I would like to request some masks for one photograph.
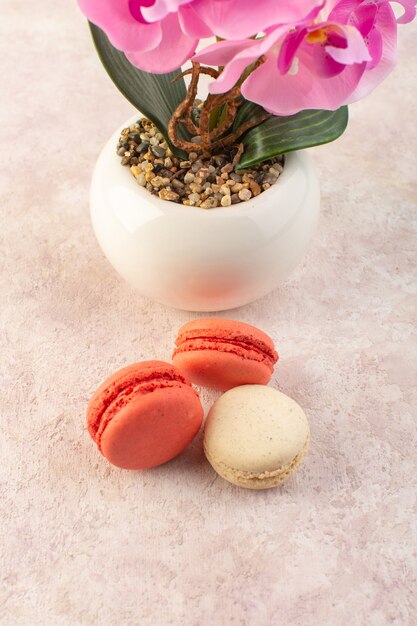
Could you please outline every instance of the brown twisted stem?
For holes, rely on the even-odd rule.
[[[193,62],[193,68],[186,73],[191,73],[192,75],[186,98],[184,100],[177,108],[174,112],[168,124],[168,136],[173,144],[185,150],[192,151],[196,145],[188,141],[179,139],[177,136],[178,127],[179,123],[184,123],[188,131],[193,135],[198,135],[198,129],[193,122],[191,118],[191,110],[196,97],[200,70],[200,64]],[[175,78],[173,82],[179,79],[182,76],[180,75]]]
[[[244,151],[244,145],[245,144],[241,143],[237,146],[237,151],[233,159],[232,164],[233,168],[235,168],[238,163]]]
[[[194,134],[199,134],[201,137],[201,147],[205,152],[209,151],[211,143],[209,132],[209,121],[212,108],[212,102],[215,96],[209,95],[204,104],[201,110],[201,112],[198,131]],[[215,79],[220,75],[219,71],[213,68],[207,67],[200,67],[200,73],[209,75]],[[187,70],[181,74],[184,76],[190,73],[193,70]]]
[[[210,133],[209,126],[210,128],[210,119],[211,113],[215,105],[216,96],[210,94],[207,98],[202,108],[199,123],[199,130],[201,138],[201,145],[208,151],[210,151],[211,142]]]
[[[223,94],[214,95],[210,94],[202,106],[198,127],[192,119],[192,110],[195,102],[200,74],[206,74],[215,79],[221,75],[219,71],[209,67],[201,67],[199,63],[192,62],[192,68],[185,71],[176,77],[173,82],[191,73],[191,80],[187,92],[187,96],[174,112],[168,124],[168,136],[173,145],[187,152],[201,152],[204,157],[209,157],[216,151],[231,147],[236,144],[241,135],[251,128],[255,127],[270,117],[269,112],[259,116],[254,120],[248,120],[242,124],[233,132],[222,139],[218,139],[230,129],[236,117],[236,113],[241,103],[240,82],[229,91]],[[210,131],[210,121],[213,111],[221,106],[225,107],[225,114],[219,125]],[[200,137],[200,144],[178,138],[179,124],[183,124],[190,134]],[[238,161],[243,151],[243,144],[239,144],[237,153],[234,160],[235,165]],[[262,57],[255,63],[255,68],[266,60]]]
[[[192,109],[197,93],[197,86],[200,74],[206,74],[216,79],[219,75],[219,72],[213,68],[205,67],[201,67],[198,63],[193,63],[193,67],[183,72],[173,79],[173,83],[187,75],[192,74],[192,79],[188,91],[186,101],[187,99],[187,107],[183,112],[183,116],[180,121],[184,124],[187,130],[194,136],[199,134],[199,128],[194,123],[191,115]],[[196,76],[196,83],[194,82]]]
[[[205,74],[209,75],[215,79],[219,77],[220,73],[219,71],[213,68],[207,67],[202,66],[204,67],[199,66],[199,73]],[[186,76],[192,74],[193,70],[193,68],[189,68],[191,69],[186,70],[174,78],[172,82],[174,83],[181,78]],[[196,65],[200,65],[198,64],[193,62],[193,66]]]
[[[188,152],[194,151],[201,152],[199,151],[207,152],[205,146],[178,138],[178,127],[180,123],[184,124],[189,133],[195,136],[200,135],[200,128],[195,125],[192,119],[191,113],[196,97],[199,77],[201,73],[210,75],[214,78],[218,78],[219,72],[213,68],[201,67],[200,64],[192,62],[192,69],[185,70],[172,81],[174,82],[185,76],[190,74],[192,76],[185,100],[177,107],[170,120],[168,126],[168,135],[172,143],[176,146]]]

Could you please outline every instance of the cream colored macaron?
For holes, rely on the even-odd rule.
[[[301,462],[307,450],[310,432],[307,419],[301,407],[292,399],[275,389],[261,385],[245,385],[228,390],[215,402],[208,415],[205,426],[204,439],[204,448],[207,459],[218,474],[229,482],[242,487],[253,489],[264,489],[277,486],[289,477]]]

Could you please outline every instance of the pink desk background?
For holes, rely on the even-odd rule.
[[[131,473],[110,467],[97,453],[84,427],[85,406],[94,387],[110,372],[130,362],[156,357],[169,360],[177,328],[194,315],[171,310],[142,298],[119,279],[102,256],[91,230],[88,209],[89,180],[96,156],[108,136],[132,111],[102,70],[75,2],[4,0],[0,22],[1,106],[0,235],[1,405],[0,474],[1,544],[0,623],[5,626],[374,626],[416,624],[416,523],[412,516],[416,491],[416,254],[417,142],[416,138],[417,54],[417,23],[401,29],[399,67],[367,101],[352,106],[349,130],[339,142],[312,151],[321,175],[322,213],[319,231],[304,262],[285,286],[254,304],[225,315],[258,325],[275,337],[281,359],[271,384],[295,398],[306,410],[312,429],[311,450],[302,469],[280,489],[259,493],[237,489],[216,476],[203,457],[200,436],[183,456],[154,471]],[[217,394],[205,390],[201,396],[207,409]]]

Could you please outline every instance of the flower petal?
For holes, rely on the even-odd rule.
[[[404,24],[412,21],[416,16],[417,9],[416,6],[416,0],[396,0],[394,1],[403,6],[404,12],[397,20],[397,23]]]
[[[288,72],[292,66],[295,55],[299,47],[303,42],[308,31],[306,28],[301,28],[288,33],[281,46],[278,58],[278,67],[281,73],[284,74]]]
[[[180,7],[178,15],[183,32],[191,36],[199,39],[204,38],[211,37],[213,33],[210,28],[206,25],[196,13],[191,4],[188,4]]]
[[[325,5],[325,0],[300,0],[287,2],[275,0],[195,0],[192,5],[196,12],[217,36],[226,39],[238,40],[264,32],[270,27],[286,23],[291,24],[296,23],[311,11],[312,6],[318,11]]]
[[[177,15],[172,13],[168,15],[159,23],[162,30],[162,40],[160,44],[151,51],[144,52],[140,50],[136,50],[125,52],[126,56],[131,63],[142,70],[153,73],[167,73],[177,69],[193,56],[199,40],[190,37],[182,32]]]
[[[393,11],[389,3],[387,2],[380,6],[377,17],[376,27],[382,40],[382,53],[379,61],[375,66],[371,61],[371,64],[367,64],[367,70],[363,75],[361,80],[355,90],[351,95],[349,102],[354,102],[366,96],[381,82],[385,79],[395,66],[397,49],[397,22]],[[372,43],[369,48],[372,52]]]
[[[283,75],[277,70],[276,57],[269,55],[266,62],[254,71],[245,81],[241,90],[244,97],[259,104],[274,115],[291,115],[305,109],[325,109],[334,110],[346,103],[357,85],[365,69],[366,64],[355,64],[345,67],[343,71],[331,78],[324,78],[317,75],[314,60],[306,44],[299,48],[298,58],[299,62],[298,72],[294,75],[288,73]]]
[[[239,53],[257,46],[258,42],[256,40],[244,39],[237,41],[220,41],[209,46],[200,51],[193,57],[193,61],[215,66],[224,66],[231,61]]]
[[[178,12],[179,7],[190,2],[190,0],[154,0],[151,6],[142,9],[142,13],[146,20],[150,22],[154,22],[159,21],[165,18],[168,14]]]
[[[361,63],[365,61],[371,61],[371,56],[362,35],[356,27],[352,26],[334,23],[335,24],[327,24],[326,29],[334,29],[346,39],[346,47],[338,47],[330,45],[326,45],[326,52],[337,62],[346,65],[350,65],[354,63]],[[329,36],[329,42],[331,42],[331,33]]]
[[[161,28],[159,24],[144,24],[136,20],[129,9],[129,4],[128,0],[120,0],[118,3],[113,0],[77,0],[81,10],[90,21],[104,30],[113,45],[117,48],[123,50],[133,49],[146,51],[155,48],[161,42],[162,34]]]
[[[263,38],[258,40],[251,40],[220,42],[209,47],[207,51],[203,51],[194,57],[194,60],[201,61],[205,63],[224,66],[224,68],[218,79],[209,84],[209,92],[213,94],[223,93],[231,89],[236,83],[246,68],[262,56],[268,52],[271,47],[275,45],[282,36],[288,30],[288,26],[281,26],[276,28]]]

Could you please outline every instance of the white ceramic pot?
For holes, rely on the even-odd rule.
[[[122,167],[115,151],[121,128],[111,138],[102,151],[96,165],[91,186],[91,212],[94,231],[104,253],[117,272],[142,293],[152,299],[173,307],[188,310],[210,312],[238,307],[262,297],[283,282],[302,258],[312,237],[318,220],[320,199],[318,179],[309,156],[304,151],[287,154],[284,170],[276,184],[258,196],[244,203],[207,210],[163,201],[138,185],[127,167]],[[129,126],[136,118],[132,118],[122,127]]]

